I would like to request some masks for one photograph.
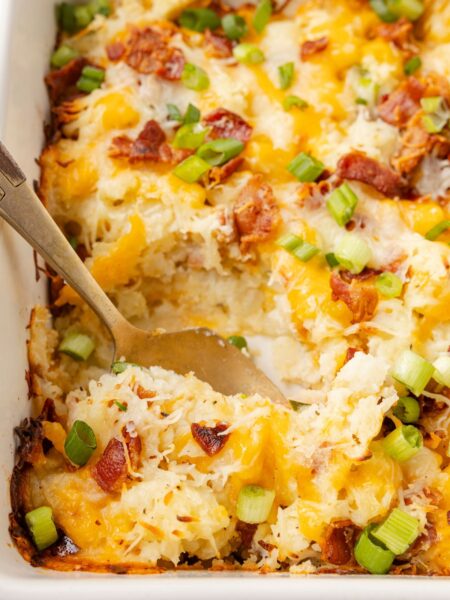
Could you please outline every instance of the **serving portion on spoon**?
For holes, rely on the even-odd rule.
[[[275,385],[254,365],[253,361],[238,349],[207,328],[199,328],[171,333],[149,332],[132,326],[120,313],[90,273],[26,181],[26,177],[4,146],[0,143],[0,214],[91,307],[109,330],[114,344],[114,354],[113,361],[124,360],[144,366],[160,366],[180,374],[192,372],[200,379],[210,384],[214,390],[229,395],[240,393],[249,394],[257,393],[276,402],[287,403],[286,399]]]

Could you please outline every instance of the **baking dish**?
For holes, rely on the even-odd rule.
[[[9,509],[8,488],[8,477],[12,467],[14,446],[12,430],[29,411],[25,378],[26,360],[25,352],[26,326],[31,306],[44,299],[46,285],[43,277],[37,283],[31,251],[5,225],[1,224],[1,273],[4,292],[1,311],[3,374],[1,385],[4,405],[0,446],[2,471],[1,490],[2,496],[0,568],[0,598],[28,598],[32,593],[35,598],[55,598],[63,593],[69,600],[83,594],[90,599],[102,592],[112,598],[122,598],[126,592],[139,599],[152,595],[158,598],[173,598],[182,594],[187,597],[205,597],[213,593],[216,598],[224,598],[232,594],[240,598],[252,592],[262,598],[268,598],[279,592],[289,599],[301,595],[307,598],[334,597],[338,598],[359,597],[375,598],[384,593],[397,598],[411,598],[424,592],[433,593],[436,598],[444,598],[446,579],[437,579],[342,577],[309,577],[232,575],[185,573],[170,575],[132,578],[104,577],[70,574],[64,575],[33,569],[24,563],[10,542],[7,530],[7,517]],[[2,96],[1,100],[2,138],[22,165],[31,181],[38,174],[33,159],[38,155],[42,141],[42,129],[47,103],[46,94],[42,81],[53,40],[52,22],[53,0],[2,0],[0,7],[0,38],[2,42],[0,68]]]

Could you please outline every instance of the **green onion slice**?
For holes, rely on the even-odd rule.
[[[407,61],[404,66],[404,73],[409,76],[416,72],[422,65],[422,61],[420,57],[421,56],[414,56]]]
[[[25,520],[34,542],[38,550],[41,551],[50,546],[57,541],[58,537],[57,529],[53,520],[52,509],[47,506],[42,506],[25,514]]]
[[[82,73],[82,77],[85,77],[94,81],[100,82],[100,83],[104,82],[105,78],[105,70],[100,68],[89,66],[87,66],[83,68]]]
[[[408,396],[404,397],[400,397],[396,405],[393,410],[393,414],[404,423],[407,424],[415,423],[419,419],[420,413],[420,407],[419,403],[415,398]]]
[[[77,82],[76,86],[78,90],[79,90],[85,93],[90,93],[100,88],[101,84],[97,81],[85,77],[81,77]]]
[[[188,183],[192,183],[196,182],[211,169],[211,165],[196,155],[194,155],[189,157],[177,165],[173,171],[173,174],[182,180]]]
[[[316,181],[318,177],[322,174],[326,167],[318,160],[309,154],[302,152],[291,161],[287,167],[287,170],[301,182],[311,182]]]
[[[340,265],[354,274],[357,274],[361,272],[371,259],[372,255],[370,248],[362,238],[355,234],[347,233],[341,238],[336,247],[334,254]]]
[[[182,12],[178,20],[180,25],[184,28],[198,32],[203,32],[207,29],[213,30],[220,26],[221,20],[217,13],[210,9],[206,8],[193,8],[191,9],[187,9]]]
[[[435,370],[433,377],[438,383],[447,387],[450,387],[450,355],[446,354],[439,357],[434,361],[433,366]]]
[[[405,350],[399,357],[392,372],[392,376],[398,381],[407,387],[415,396],[419,396],[424,390],[434,373],[434,366],[429,362],[416,353],[410,350]]]
[[[338,266],[339,264],[339,262],[336,258],[335,254],[331,252],[326,254],[325,253],[325,258],[328,264],[331,268],[334,268]]]
[[[449,229],[450,229],[450,220],[443,220],[435,226],[428,231],[425,235],[426,239],[433,241],[437,239],[440,235]]]
[[[394,430],[383,439],[382,444],[384,452],[399,462],[405,462],[414,456],[421,449],[423,441],[420,431],[414,425],[402,425]]]
[[[357,97],[357,103],[366,105],[373,108],[377,102],[379,91],[379,85],[375,82],[373,80],[366,71],[360,71],[360,76],[356,81],[354,85],[354,89]]]
[[[77,29],[77,24],[75,20],[75,5],[64,2],[57,6],[57,11],[58,23],[62,30],[70,34],[75,33]]]
[[[168,116],[171,121],[174,121],[183,122],[183,117],[180,110],[175,104],[169,103],[165,106],[167,106]]]
[[[186,111],[186,112],[184,116],[184,124],[189,124],[196,123],[200,121],[201,114],[199,109],[195,106],[190,103],[189,104]]]
[[[233,345],[240,350],[241,350],[248,347],[247,342],[244,336],[234,335],[228,337],[228,342]]]
[[[276,242],[276,244],[289,252],[291,252],[301,245],[303,239],[296,235],[291,233],[287,233],[280,237]]]
[[[371,7],[380,19],[386,22],[393,22],[397,20],[397,16],[389,10],[387,4],[387,0],[370,0]]]
[[[419,534],[419,524],[418,520],[402,510],[395,508],[384,522],[380,525],[374,528],[372,532],[372,536],[387,547],[392,552],[397,555],[403,554],[415,540]]]
[[[75,21],[77,29],[82,29],[86,27],[91,23],[93,19],[93,15],[91,11],[87,5],[76,5],[74,9],[74,13]]]
[[[247,64],[257,64],[262,63],[265,59],[264,54],[259,47],[253,44],[247,43],[241,43],[236,46],[233,50],[233,55],[235,59],[239,62]]]
[[[128,367],[133,366],[137,367],[138,365],[134,363],[131,363],[123,361],[117,361],[112,363],[111,368],[112,373],[116,374],[120,374],[124,372]]]
[[[430,97],[422,98],[420,102],[423,109],[426,113],[435,113],[442,112],[446,110],[446,106],[445,101],[442,96],[436,96]]]
[[[240,490],[237,502],[236,513],[239,520],[246,523],[254,524],[263,523],[268,519],[275,497],[275,492],[256,485],[246,485]]]
[[[294,62],[288,62],[278,67],[278,72],[280,84],[280,89],[285,90],[289,88],[292,84],[294,79]]]
[[[194,150],[198,148],[202,145],[209,130],[203,128],[197,123],[192,124],[186,124],[179,128],[172,143],[175,148],[189,149]]]
[[[422,122],[427,132],[432,133],[439,133],[446,125],[449,119],[450,114],[444,98],[440,96],[436,96],[432,97],[421,98],[421,106],[426,114],[422,118]]]
[[[111,6],[109,0],[91,0],[88,6],[89,6],[90,10],[93,15],[100,14],[104,16],[109,16],[111,13]]]
[[[79,56],[78,52],[72,48],[66,45],[62,45],[52,54],[51,61],[51,66],[55,68],[61,68]]]
[[[209,87],[210,81],[207,73],[201,68],[197,66],[190,63],[186,63],[182,72],[181,79],[186,88],[191,89],[197,91],[201,91],[206,89]]]
[[[423,14],[424,8],[423,0],[387,0],[387,6],[389,11],[394,14],[397,18],[404,17],[412,21],[416,20]]]
[[[347,183],[344,183],[330,194],[326,201],[326,205],[328,210],[338,224],[342,227],[346,225],[351,220],[358,202],[358,198],[351,188]]]
[[[424,127],[427,132],[432,134],[441,132],[446,125],[448,120],[448,117],[442,115],[434,114],[427,114],[422,117],[422,122]]]
[[[292,107],[297,107],[302,110],[306,109],[309,106],[307,102],[299,97],[295,95],[290,95],[283,99],[283,107],[285,111],[290,111]]]
[[[94,350],[95,348],[95,344],[91,337],[85,334],[78,332],[70,332],[65,335],[58,349],[60,352],[68,355],[75,360],[83,361],[87,360]]]
[[[220,166],[226,163],[231,159],[241,153],[244,148],[244,144],[239,140],[232,138],[220,138],[203,144],[198,150],[197,155],[212,166]]]
[[[276,244],[286,250],[298,259],[304,262],[308,261],[320,252],[318,248],[294,234],[289,233],[282,236],[277,240]]]
[[[247,33],[248,29],[247,24],[244,18],[239,15],[233,14],[226,14],[222,19],[222,27],[224,31],[226,36],[231,40],[236,41],[242,38]]]
[[[378,276],[375,282],[375,286],[382,295],[388,298],[394,298],[400,296],[402,292],[403,287],[403,283],[401,279],[393,273],[389,272],[384,272]]]
[[[83,421],[78,420],[73,423],[73,425],[66,438],[64,447],[66,455],[72,463],[78,466],[82,466],[86,464],[92,455],[97,446],[96,437],[91,427]]]
[[[269,21],[272,14],[272,4],[271,0],[260,0],[255,12],[253,19],[253,25],[255,29],[258,33],[262,33]]]
[[[372,525],[365,528],[358,540],[354,549],[354,556],[359,565],[366,569],[373,574],[384,574],[388,572],[392,564],[395,557],[394,553],[387,549],[377,540],[373,538],[371,534],[374,526]]]
[[[120,411],[125,412],[127,411],[127,406],[125,404],[118,402],[120,401],[114,400],[114,404],[117,406]]]

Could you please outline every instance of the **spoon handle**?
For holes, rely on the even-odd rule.
[[[37,196],[26,183],[26,177],[0,141],[0,214],[44,259],[90,306],[107,326],[115,340],[122,328],[128,324],[92,276],[68,241],[62,233]]]

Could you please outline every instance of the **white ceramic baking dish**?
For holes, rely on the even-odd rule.
[[[43,278],[36,282],[32,251],[5,223],[0,223],[0,398],[1,406],[0,429],[0,600],[70,600],[106,598],[110,600],[170,599],[183,598],[188,600],[212,597],[216,600],[234,598],[281,599],[358,599],[373,600],[382,598],[410,600],[426,596],[435,600],[448,598],[450,581],[446,578],[340,577],[336,576],[310,577],[196,573],[134,577],[113,575],[103,576],[76,573],[64,574],[34,569],[24,562],[10,542],[8,531],[9,495],[9,476],[13,465],[14,453],[13,429],[29,412],[25,375],[26,367],[26,329],[31,305],[45,300],[46,283]],[[35,161],[43,142],[43,124],[46,114],[47,100],[43,80],[55,34],[53,14],[55,0],[0,0],[0,130],[2,139],[16,157],[31,181],[39,175]]]

